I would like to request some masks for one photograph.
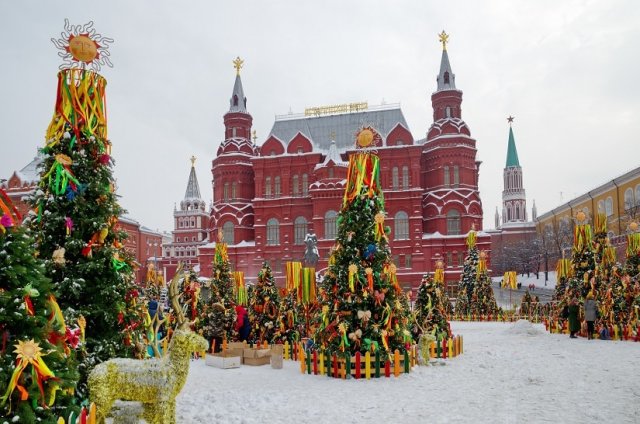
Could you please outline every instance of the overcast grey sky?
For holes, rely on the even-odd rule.
[[[464,92],[462,113],[476,141],[481,165],[480,184],[486,228],[493,228],[494,208],[501,205],[502,173],[505,164],[508,134],[507,115],[515,115],[514,132],[530,210],[534,198],[540,215],[565,201],[639,166],[638,137],[640,130],[640,4],[636,1],[529,1],[507,0],[485,1],[284,1],[63,1],[0,1],[0,147],[0,177],[6,178],[29,162],[44,141],[44,134],[53,112],[59,58],[50,38],[60,36],[66,16],[74,25],[93,20],[97,31],[116,40],[110,48],[114,68],[102,69],[107,81],[108,123],[121,202],[130,215],[151,228],[171,231],[173,205],[184,197],[190,166],[189,157],[194,154],[201,191],[208,204],[212,196],[210,166],[224,134],[222,117],[228,109],[235,73],[231,61],[238,55],[246,61],[241,75],[259,145],[267,138],[276,114],[303,112],[305,107],[364,101],[372,105],[399,102],[415,140],[423,138],[432,121],[431,94],[434,90],[442,50],[436,34],[444,29],[450,34],[449,55],[457,86]]]

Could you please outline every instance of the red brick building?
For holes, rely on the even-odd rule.
[[[141,282],[145,280],[147,270],[146,265],[151,262],[158,264],[162,253],[162,233],[155,231],[143,226],[136,220],[122,215],[119,219],[119,227],[129,235],[124,243],[126,249],[134,254],[138,267],[136,271],[136,281]],[[38,168],[43,159],[38,154],[33,160],[19,171],[14,171],[7,181],[1,184],[14,204],[23,216],[29,212],[30,207],[26,199],[36,188],[40,178]]]
[[[243,271],[249,281],[255,278],[263,261],[268,260],[281,284],[284,277],[284,264],[288,261],[302,261],[304,254],[306,233],[317,235],[320,258],[316,270],[326,269],[329,250],[335,244],[336,222],[342,201],[349,153],[354,149],[355,133],[364,126],[372,126],[382,137],[375,147],[381,163],[380,177],[384,192],[387,216],[386,223],[391,229],[390,244],[400,281],[406,286],[416,286],[424,273],[433,271],[437,258],[443,257],[446,264],[446,281],[452,292],[456,288],[466,251],[465,238],[470,228],[482,229],[483,210],[478,188],[480,162],[476,158],[476,142],[462,118],[462,92],[457,88],[444,43],[436,89],[432,95],[433,123],[424,139],[414,139],[398,105],[389,105],[371,108],[362,103],[308,109],[304,115],[277,116],[270,133],[260,147],[251,140],[252,117],[248,111],[238,66],[228,112],[224,115],[225,137],[212,162],[213,200],[209,224],[209,241],[221,229],[229,246],[229,258],[235,269]],[[198,255],[201,275],[210,276],[215,243],[201,245]],[[479,248],[490,250],[490,238],[480,230],[478,237]]]

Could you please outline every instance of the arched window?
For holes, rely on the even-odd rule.
[[[403,166],[402,169],[402,189],[404,190],[408,190],[409,188],[409,171],[408,166]]]
[[[449,73],[448,71],[445,71],[443,80],[444,82],[444,84],[450,84],[450,80]]]
[[[630,209],[635,205],[633,189],[629,188],[628,187],[625,191],[624,196],[624,204],[625,210],[629,210]]]
[[[610,196],[606,198],[605,203],[605,212],[607,217],[613,215],[613,200]]]
[[[230,221],[228,221],[223,224],[222,230],[223,228],[223,239],[224,243],[231,245],[234,244],[234,224]]]
[[[393,167],[392,170],[392,190],[398,190],[399,182],[399,180],[398,167]]]
[[[408,217],[407,213],[403,211],[396,212],[394,219],[394,240],[405,240],[409,239],[409,226]]]
[[[223,194],[223,199],[226,203],[229,199],[229,183],[227,182],[224,183]]]
[[[303,217],[300,216],[295,219],[294,224],[294,245],[300,245],[304,244],[305,237],[308,231],[308,227],[307,220]]]
[[[275,197],[280,197],[281,191],[281,178],[280,176],[276,176],[275,179],[274,186]]]
[[[332,210],[325,212],[324,223],[324,239],[335,239],[337,234],[337,224],[336,220],[337,216],[337,212]]]
[[[445,109],[445,117],[447,118],[451,118],[451,107],[449,106],[448,105]]]
[[[444,186],[447,186],[447,188],[450,184],[450,179],[449,168],[448,166],[444,166],[443,171],[444,169]]]
[[[635,205],[640,205],[640,184],[635,187]]]
[[[233,182],[232,185],[231,195],[231,199],[236,200],[238,195],[237,190],[237,182]]]
[[[461,231],[460,224],[460,214],[456,209],[452,209],[447,212],[447,235],[459,235]]]
[[[267,229],[267,246],[275,246],[280,244],[279,239],[279,223],[277,219],[272,218],[267,221],[266,231]]]
[[[512,219],[512,209],[510,204],[508,205],[507,206],[507,222],[511,221]]]
[[[234,106],[238,106],[238,96],[234,94],[233,97],[233,104]]]
[[[294,197],[298,197],[299,195],[299,175],[295,174],[297,175],[293,175],[292,180],[292,194]]]
[[[302,175],[302,195],[304,196],[308,196],[308,185],[309,187],[308,178],[308,174],[304,173]]]
[[[515,207],[515,215],[514,219],[517,220],[521,219],[520,218],[520,209],[519,204],[516,204]]]
[[[454,187],[457,187],[459,184],[459,165],[458,167],[457,165],[453,167],[453,181]]]
[[[271,177],[266,177],[265,180],[265,197],[267,198],[271,198],[272,196]]]
[[[601,200],[599,201],[598,202],[598,212],[600,213],[604,213],[605,211],[605,207],[604,202],[605,201]]]

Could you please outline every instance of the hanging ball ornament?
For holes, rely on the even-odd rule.
[[[382,224],[384,222],[385,216],[383,212],[378,212],[375,216],[374,218],[376,223],[378,224]]]

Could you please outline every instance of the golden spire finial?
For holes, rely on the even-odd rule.
[[[510,126],[511,126],[511,125],[513,122],[515,118],[516,117],[514,117],[510,115],[507,119],[508,122]]]
[[[439,40],[442,44],[443,48],[443,52],[447,50],[446,45],[448,43],[449,35],[443,30],[439,35],[438,33],[439,39]]]
[[[190,159],[191,163],[192,163],[192,167],[193,167],[197,158],[193,155],[192,156]]]
[[[239,55],[235,60],[232,61],[237,72],[237,75],[241,74],[240,73],[240,69],[242,68],[244,61],[245,60],[240,59]]]

